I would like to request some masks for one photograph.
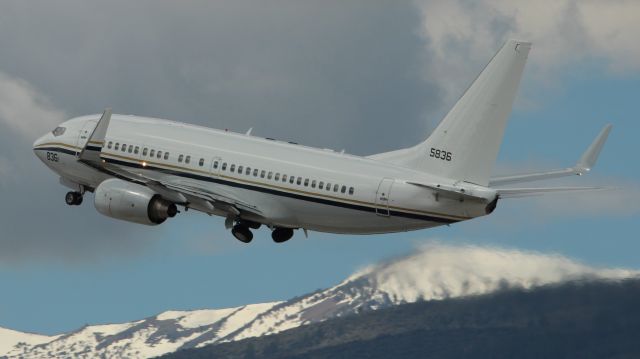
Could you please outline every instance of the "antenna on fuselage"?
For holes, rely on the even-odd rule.
[[[249,128],[248,131],[244,134],[247,136],[251,136],[251,135],[253,128],[253,127]]]

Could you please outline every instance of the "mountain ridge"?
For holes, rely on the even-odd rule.
[[[88,326],[53,338],[43,343],[15,345],[5,352],[0,352],[0,357],[19,358],[77,357],[81,358],[112,357],[148,358],[184,349],[194,348],[274,334],[291,329],[332,319],[419,301],[429,301],[485,294],[504,288],[520,288],[527,289],[543,285],[587,278],[621,279],[636,276],[639,272],[622,269],[594,268],[557,255],[544,255],[539,253],[473,246],[455,246],[432,243],[420,249],[417,253],[364,268],[332,287],[296,297],[289,300],[220,309],[206,309],[191,311],[167,311],[152,317],[125,323]]]

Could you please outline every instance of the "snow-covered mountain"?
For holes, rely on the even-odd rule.
[[[354,274],[336,286],[282,302],[265,303],[217,310],[169,311],[150,318],[121,324],[87,326],[73,332],[53,337],[22,333],[0,329],[0,357],[15,358],[97,358],[147,358],[182,349],[276,333],[296,327],[337,317],[420,300],[435,300],[460,296],[484,294],[506,287],[520,287],[527,288],[581,278],[620,279],[635,276],[639,273],[631,270],[593,268],[560,256],[472,246],[451,246],[434,243],[423,248],[415,254],[366,268]]]
[[[58,336],[48,336],[21,332],[3,328],[0,327],[0,356],[19,346],[32,346],[36,345],[50,342],[56,339]]]

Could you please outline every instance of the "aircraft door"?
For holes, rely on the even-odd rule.
[[[389,207],[389,203],[393,184],[394,180],[387,178],[383,178],[380,183],[377,190],[376,195],[375,201],[376,207],[376,215],[388,217],[390,214]]]
[[[81,148],[85,146],[90,136],[92,135],[93,131],[97,124],[97,120],[88,120],[83,126],[80,130],[76,142],[76,146]]]

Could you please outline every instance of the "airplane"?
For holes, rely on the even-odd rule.
[[[412,147],[368,156],[359,156],[251,135],[251,130],[243,134],[153,118],[114,114],[107,108],[103,113],[70,119],[35,141],[33,148],[36,156],[60,177],[60,183],[72,190],[65,195],[67,205],[80,205],[86,192],[94,192],[94,206],[99,213],[116,219],[147,225],[158,225],[179,213],[178,206],[225,218],[225,226],[240,242],[249,243],[253,237],[252,231],[266,225],[271,231],[272,238],[277,244],[289,240],[296,230],[325,232],[341,234],[376,234],[416,230],[455,223],[491,214],[500,199],[569,191],[590,190],[594,187],[509,188],[504,185],[588,173],[593,167],[611,129],[607,124],[573,167],[549,171],[496,177],[491,175],[524,68],[531,46],[530,42],[510,40],[504,44],[431,134],[422,142]]]

